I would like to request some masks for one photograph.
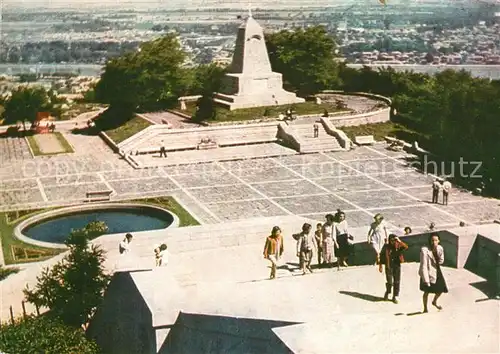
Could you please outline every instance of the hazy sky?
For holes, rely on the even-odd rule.
[[[161,6],[165,8],[195,8],[201,6],[221,5],[247,8],[249,1],[245,0],[3,0],[4,6],[9,7],[29,7],[33,6],[50,8],[55,7],[79,8],[105,6],[114,6],[122,4],[132,8],[135,4],[138,7],[154,7]],[[288,6],[292,7],[304,5],[313,5],[322,6],[356,2],[364,2],[366,1],[344,0],[252,0],[252,7],[281,6]],[[411,0],[417,2],[436,2],[440,0]],[[445,0],[442,2],[455,2],[460,3],[461,1]],[[388,0],[388,4],[400,1],[394,0]],[[484,0],[490,2],[499,2],[500,0]],[[379,0],[371,0],[375,3]]]
[[[249,0],[1,0],[6,8],[16,7],[17,8],[21,7],[28,8],[32,7],[59,8],[83,8],[116,7],[121,5],[128,8],[138,7],[137,8],[160,7],[172,9],[179,8],[187,8],[208,7],[216,5],[227,7],[238,7],[247,8]],[[327,6],[354,3],[360,3],[369,2],[378,3],[378,0],[251,0],[252,7],[295,7],[316,5],[317,6]],[[500,0],[409,0],[413,2],[424,3],[428,2],[435,3],[441,1],[445,3],[460,3],[464,1],[481,1],[493,3],[500,3]],[[402,0],[388,0],[388,4],[400,2]]]

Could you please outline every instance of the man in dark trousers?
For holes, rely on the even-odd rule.
[[[441,190],[441,185],[439,181],[440,180],[436,178],[432,185],[432,203],[438,203],[439,194],[440,188]]]
[[[314,137],[314,138],[318,138],[319,136],[319,127],[317,123],[314,123],[313,127]]]
[[[160,157],[164,157],[166,158],[167,156],[166,149],[164,145],[164,144],[163,140],[161,143],[160,152]]]
[[[382,274],[384,264],[385,268],[386,276],[386,291],[384,295],[384,300],[387,301],[392,289],[394,287],[392,300],[396,305],[399,301],[398,299],[400,291],[401,269],[401,265],[404,261],[403,252],[408,249],[408,245],[403,242],[394,234],[389,234],[388,241],[383,247],[380,254],[379,270]]]

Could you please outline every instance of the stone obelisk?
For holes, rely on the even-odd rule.
[[[283,90],[282,74],[273,72],[271,66],[266,46],[262,27],[257,22],[253,17],[250,8],[248,15],[243,24],[239,27],[232,62],[224,79],[223,90],[215,95],[214,101],[226,107],[231,110],[243,108],[290,104],[304,102],[304,99],[297,97],[294,93]]]

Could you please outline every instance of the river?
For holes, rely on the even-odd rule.
[[[83,76],[99,76],[104,66],[95,64],[82,64],[72,63],[70,64],[0,64],[0,75],[5,74],[12,75],[24,73],[35,73],[48,74],[56,72],[77,73]],[[448,69],[459,70],[463,69],[470,72],[473,76],[493,79],[494,80],[500,80],[500,65],[422,65],[400,64],[391,64],[390,66],[399,71],[411,70],[417,72],[433,74]],[[358,69],[362,67],[362,64],[347,64],[350,67]],[[372,68],[381,67],[383,65],[371,65]]]

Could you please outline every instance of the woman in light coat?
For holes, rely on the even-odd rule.
[[[420,266],[419,270],[420,280],[420,290],[424,292],[423,299],[424,313],[428,313],[428,297],[429,293],[435,293],[432,303],[439,311],[443,308],[436,303],[442,293],[447,293],[448,289],[443,275],[441,270],[441,266],[444,262],[444,248],[439,244],[440,240],[438,234],[431,234],[428,240],[428,245],[423,247],[422,247],[420,255]]]

